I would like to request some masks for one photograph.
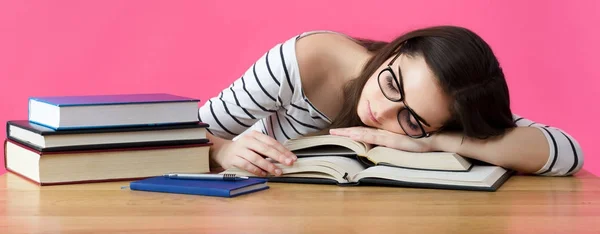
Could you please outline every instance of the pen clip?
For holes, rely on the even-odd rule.
[[[235,181],[237,177],[235,174],[222,174],[223,176],[223,180],[226,181]]]

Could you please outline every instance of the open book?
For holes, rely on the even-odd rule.
[[[492,165],[471,163],[463,157],[453,153],[442,152],[422,153],[406,152],[379,146],[375,147],[363,143],[357,142],[345,137],[328,135],[306,137],[288,141],[284,145],[297,154],[298,159],[292,166],[288,166],[274,162],[283,171],[283,175],[278,177],[269,176],[269,181],[276,182],[309,183],[349,185],[378,185],[412,187],[449,189],[468,190],[496,191],[510,176],[513,172],[500,167]],[[236,168],[231,168],[221,173],[230,173],[248,176],[255,176],[244,170]]]
[[[425,152],[421,153],[404,151],[386,147],[373,145],[362,142],[355,141],[347,137],[331,135],[325,135],[321,136],[312,136],[289,140],[283,144],[299,157],[322,156],[340,156],[355,157],[366,166],[381,165],[400,167],[414,169],[430,170],[449,171],[468,171],[472,165],[467,159],[455,153],[447,152]]]

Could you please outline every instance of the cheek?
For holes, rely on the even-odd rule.
[[[373,102],[373,99],[377,97],[374,96],[379,92],[379,87],[377,83],[378,82],[373,82],[374,79],[370,78],[365,84],[361,92],[361,95],[359,99],[358,107],[357,108],[359,112],[362,107],[365,107],[366,103],[364,102],[368,101]]]
[[[362,95],[365,96],[366,99],[371,99],[376,98],[377,94],[380,93],[380,89],[378,84],[377,79],[372,77],[366,83],[363,89]]]
[[[356,110],[356,114],[360,117],[361,121],[368,126],[374,127],[369,124],[370,122],[368,115],[368,106],[367,102],[373,103],[377,103],[379,98],[378,96],[381,92],[376,79],[370,78],[365,84],[362,90]]]

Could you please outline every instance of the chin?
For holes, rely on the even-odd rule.
[[[362,123],[367,126],[372,127],[373,127],[373,124],[372,124],[370,119],[368,115],[368,111],[364,108],[360,109],[361,108],[357,108],[357,114],[359,117]],[[360,111],[363,109],[365,109],[364,111]]]
[[[367,121],[369,120],[367,120],[361,116],[360,115],[360,119],[363,125],[364,124],[366,126],[370,127],[374,127]]]

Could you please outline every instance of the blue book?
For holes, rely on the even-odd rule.
[[[151,94],[129,94],[107,95],[63,96],[29,97],[29,121],[55,130],[74,129],[82,129],[160,125],[188,123],[198,122],[198,109],[199,99],[159,93]]]
[[[130,183],[130,190],[170,193],[186,194],[225,197],[234,197],[240,195],[267,189],[269,188],[267,184],[267,179],[261,178],[250,178],[246,180],[230,181],[204,180],[195,180],[173,179],[161,176],[135,181]]]

